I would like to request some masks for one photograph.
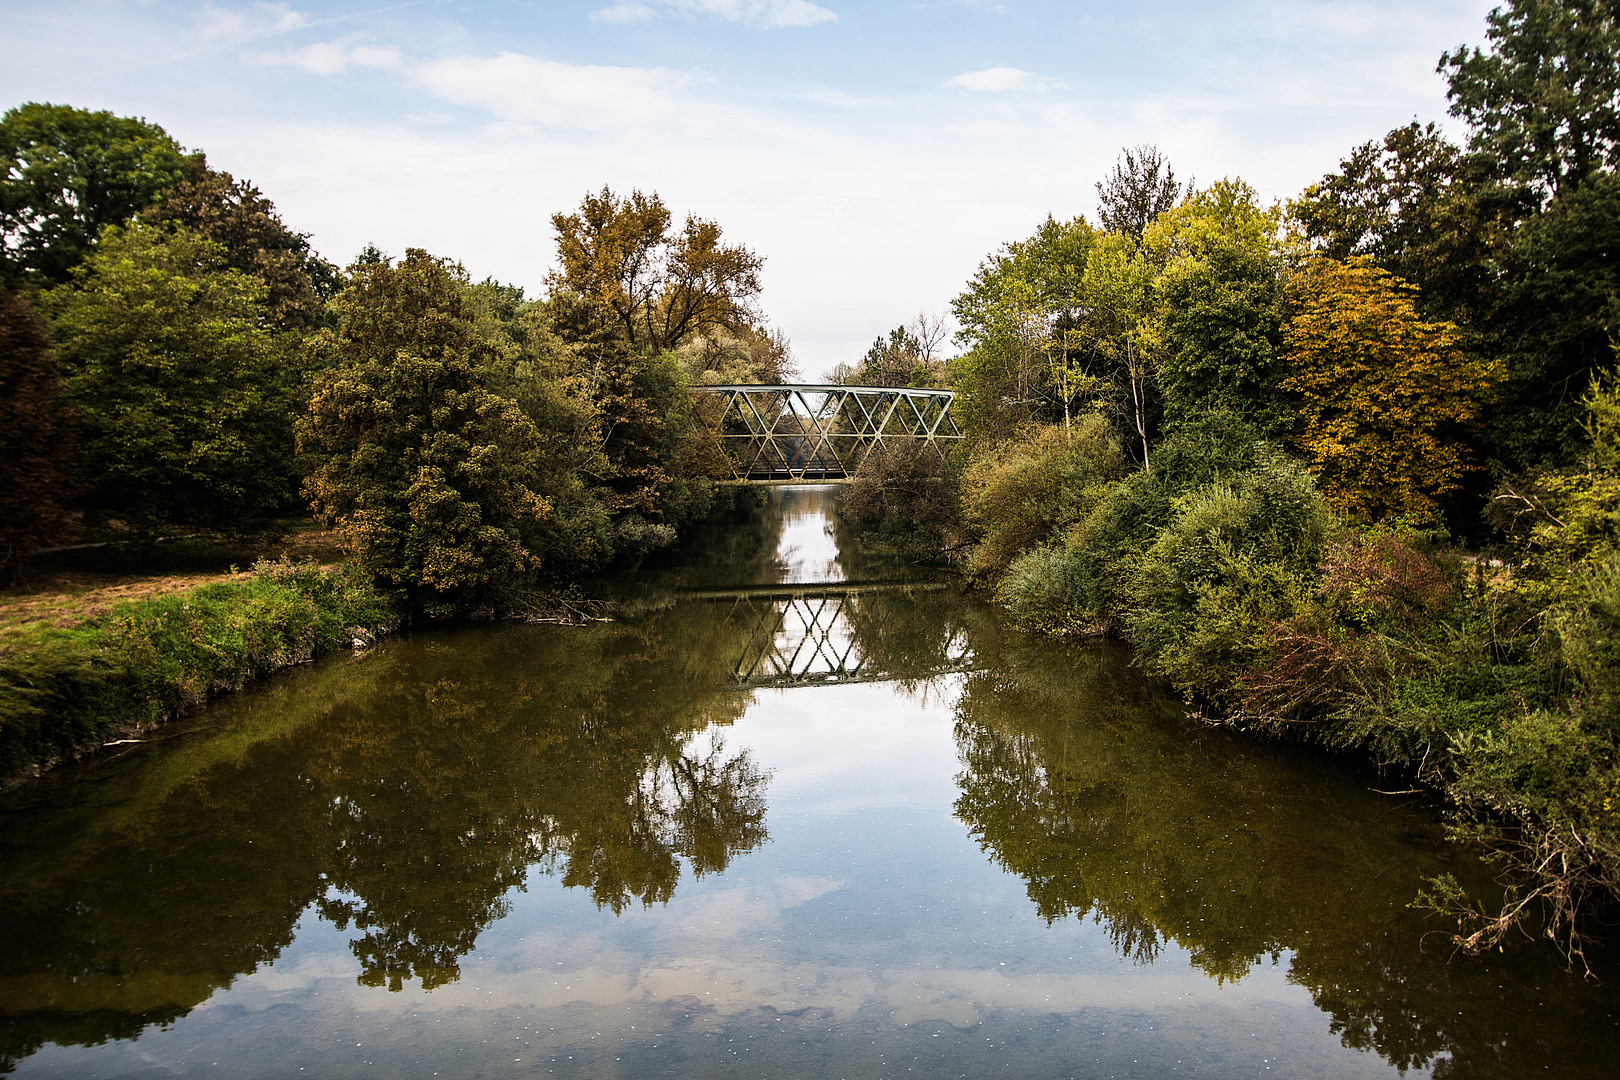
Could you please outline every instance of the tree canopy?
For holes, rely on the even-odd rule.
[[[162,128],[145,120],[51,104],[29,103],[9,110],[0,119],[0,248],[4,272],[14,283],[31,274],[60,284],[83,257],[106,226],[120,224],[147,207],[185,176],[189,164],[181,147]]]

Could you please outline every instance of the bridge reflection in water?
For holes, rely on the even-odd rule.
[[[723,621],[748,628],[747,638],[730,669],[732,685],[743,690],[886,681],[918,681],[950,673],[976,670],[975,654],[965,626],[948,626],[922,650],[884,647],[909,628],[916,615],[914,605],[893,602],[922,593],[943,593],[951,587],[945,582],[883,583],[832,582],[686,591],[683,598],[730,605]]]
[[[719,430],[734,482],[782,484],[847,481],[875,447],[894,441],[920,442],[944,458],[963,438],[950,412],[954,396],[951,391],[909,388],[830,385],[735,385],[694,387],[702,415]]]

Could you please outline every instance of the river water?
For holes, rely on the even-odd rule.
[[[1425,876],[1444,871],[1489,890],[1487,868],[1442,839],[1438,808],[1345,759],[1242,739],[1190,720],[1115,647],[1019,636],[950,580],[862,555],[838,522],[832,488],[779,489],[765,509],[694,540],[676,561],[623,587],[616,621],[577,627],[504,624],[425,631],[290,672],[217,704],[161,741],[51,777],[0,808],[0,1069],[22,1077],[706,1077],[1611,1076],[1620,1055],[1614,949],[1599,955],[1599,981],[1571,975],[1553,949],[1528,941],[1484,958],[1453,957],[1439,923],[1407,908]]]

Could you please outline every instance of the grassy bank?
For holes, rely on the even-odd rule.
[[[82,621],[39,619],[8,627],[0,643],[0,783],[12,783],[64,759],[78,756],[187,712],[212,697],[276,670],[311,659],[321,652],[367,642],[398,624],[397,608],[366,577],[344,567],[322,568],[310,563],[260,561],[252,570],[179,591],[114,603],[109,610]]]

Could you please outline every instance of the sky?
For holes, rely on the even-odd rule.
[[[146,117],[218,167],[256,183],[324,257],[343,265],[368,242],[394,255],[416,246],[538,295],[554,259],[551,214],[574,209],[589,190],[656,191],[675,214],[705,217],[765,258],[763,310],[790,339],[806,379],[859,358],[876,336],[924,311],[940,313],[999,244],[1029,236],[1047,215],[1095,217],[1096,187],[1128,145],[1156,144],[1184,180],[1242,176],[1268,201],[1288,199],[1329,171],[1355,146],[1414,119],[1465,134],[1448,115],[1439,54],[1482,41],[1491,0],[1314,0],[942,3],[835,0],[590,0],[586,2],[53,0],[0,0],[0,109],[39,100]]]

